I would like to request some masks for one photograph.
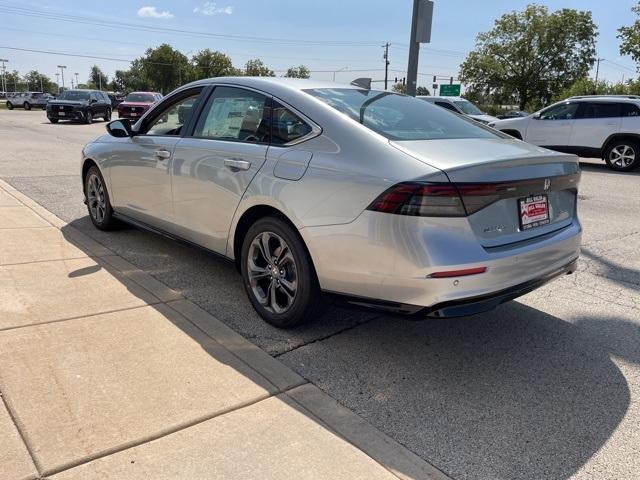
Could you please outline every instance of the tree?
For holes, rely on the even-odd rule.
[[[396,83],[390,88],[393,92],[405,94],[406,92],[406,85],[405,85],[401,83]],[[419,85],[416,89],[416,95],[426,96],[431,95],[429,91],[426,87],[420,86]]]
[[[265,66],[261,60],[257,59],[251,59],[246,63],[245,68],[245,75],[250,76],[266,76],[271,77],[275,76],[274,71]]]
[[[204,49],[193,55],[191,61],[193,74],[195,79],[236,75],[239,73],[237,69],[233,67],[232,61],[230,57],[218,51],[212,51],[209,49]]]
[[[308,68],[303,65],[298,66],[300,67],[293,67],[289,68],[284,76],[291,78],[301,78],[306,79],[310,78],[310,72]]]
[[[636,6],[632,7],[632,11],[639,17],[632,26],[624,27],[624,26],[618,29],[619,35],[616,37],[621,39],[620,52],[621,55],[629,55],[638,64],[637,67],[638,72],[640,72],[640,1]]]
[[[597,82],[589,78],[585,77],[575,82],[574,84],[560,92],[552,101],[560,101],[572,96],[585,95],[631,95],[640,93],[640,80],[636,82],[630,80],[625,83],[621,82],[615,83],[609,83],[603,79]]]
[[[165,94],[186,82],[191,76],[191,70],[188,58],[179,51],[174,49],[169,44],[163,44],[156,48],[150,48],[146,51],[144,56],[138,59],[136,66],[139,71],[140,77],[136,77],[136,81],[143,83],[151,89]]]
[[[18,70],[14,70],[9,72],[6,72],[4,76],[6,88],[8,92],[15,91],[21,91],[21,79]]]
[[[107,88],[108,84],[108,78],[97,65],[91,66],[88,82],[89,88],[98,89],[103,89]]]
[[[522,110],[529,104],[535,106],[547,103],[556,94],[587,75],[595,61],[595,41],[598,34],[590,12],[571,9],[562,9],[552,13],[545,6],[529,5],[524,11],[505,14],[495,22],[494,29],[477,35],[476,46],[461,66],[460,77],[472,90],[490,95],[497,101],[516,98]]]
[[[35,70],[33,70],[24,75],[24,81],[27,85],[27,89],[31,91],[42,91],[46,93],[53,93],[57,92],[57,84],[54,89],[54,84],[49,77],[46,76]]]

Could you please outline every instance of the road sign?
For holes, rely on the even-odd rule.
[[[442,84],[444,85],[440,85],[440,96],[460,96],[461,89],[461,85],[459,84]]]

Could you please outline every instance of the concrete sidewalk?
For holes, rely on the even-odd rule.
[[[447,479],[445,475],[349,411],[307,381],[188,300],[65,223],[4,182],[0,181],[0,452],[0,479],[84,479],[95,478],[132,479],[277,479],[289,477],[299,479]]]

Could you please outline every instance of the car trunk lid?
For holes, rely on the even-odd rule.
[[[468,222],[482,245],[487,248],[497,247],[530,239],[569,226],[575,217],[579,169],[577,159],[574,155],[557,153],[516,140],[498,138],[494,139],[455,139],[391,142],[392,145],[419,160],[443,171],[452,183],[457,186],[468,214]]]

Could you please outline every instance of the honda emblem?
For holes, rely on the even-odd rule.
[[[549,189],[551,185],[551,180],[550,178],[546,178],[544,181],[544,187],[543,187],[545,191],[549,190]]]

